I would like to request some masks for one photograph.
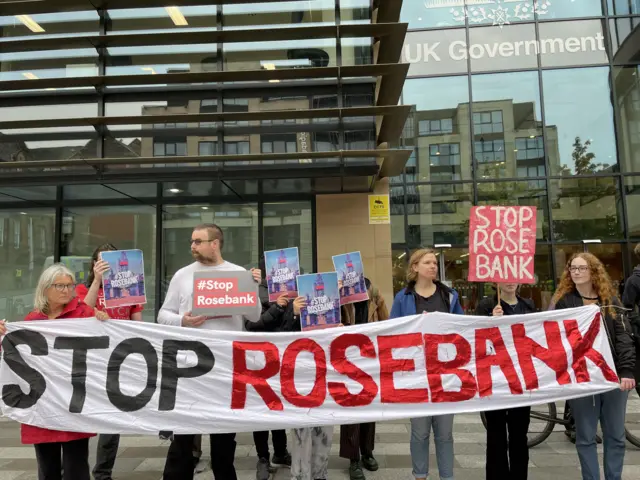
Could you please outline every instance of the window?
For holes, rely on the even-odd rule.
[[[13,245],[15,249],[20,249],[21,243],[21,222],[18,220],[13,220],[12,225],[13,223]]]
[[[482,140],[480,141],[476,141],[474,145],[475,155],[478,163],[484,163],[505,162],[505,145],[504,140]]]
[[[294,203],[264,203],[263,208],[263,238],[265,251],[291,247],[299,247],[299,252],[301,269],[305,273],[311,273],[313,269],[313,234],[311,208],[311,202],[296,202]]]
[[[582,175],[600,172],[618,172],[618,167],[611,92],[608,68],[595,67],[574,69],[546,70],[542,72],[544,90],[545,120],[547,128],[546,146],[552,175]]]
[[[261,153],[295,153],[297,150],[297,143],[296,134],[291,134],[275,135],[261,135]]]
[[[449,134],[453,133],[453,120],[449,118],[448,119],[430,120],[419,120],[419,135],[421,136],[436,135]]]
[[[41,226],[38,228],[39,232],[39,245],[40,251],[45,251],[47,248],[47,229],[45,226]]]
[[[249,154],[250,150],[249,141],[239,141],[237,142],[224,142],[224,153],[228,155],[232,155]]]
[[[489,112],[481,112],[473,114],[474,132],[476,134],[499,133],[504,132],[502,111],[493,111]]]
[[[216,155],[217,153],[217,143],[212,141],[208,141],[204,142],[199,142],[199,153],[197,153],[201,156],[210,155]]]
[[[155,320],[155,264],[156,211],[155,206],[149,205],[139,206],[79,207],[67,212],[62,233],[62,256],[74,257],[75,264],[70,259],[70,265],[74,265],[77,282],[85,282],[89,274],[90,260],[92,253],[97,246],[107,242],[112,243],[119,249],[141,249],[144,253],[143,259],[146,276],[145,281],[146,294],[148,303],[144,306],[143,317],[145,321],[151,322]],[[78,256],[82,259],[81,263],[77,262]]]
[[[186,139],[182,139],[180,140],[154,141],[153,149],[154,157],[171,156],[187,156],[187,146]]]
[[[432,202],[432,214],[452,214],[457,212],[457,206],[456,202]]]
[[[430,145],[430,167],[443,167],[460,165],[460,148],[459,144],[438,144],[434,145]]]
[[[538,136],[533,138],[516,138],[515,145],[516,159],[519,161],[537,159],[544,159],[544,144],[542,136]]]

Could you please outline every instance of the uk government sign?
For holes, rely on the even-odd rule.
[[[530,24],[509,25],[502,27],[494,26],[474,28],[470,30],[470,41],[467,45],[465,30],[459,29],[408,32],[403,51],[403,62],[410,63],[409,76],[463,73],[467,71],[467,62],[470,61],[472,71],[478,72],[482,71],[509,70],[521,68],[536,68],[539,54],[543,67],[565,66],[591,64],[607,64],[608,58],[601,20],[579,21],[544,23],[539,25],[540,37],[536,38],[534,25]]]

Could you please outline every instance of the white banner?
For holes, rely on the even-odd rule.
[[[604,392],[619,387],[599,308],[591,306],[577,309],[495,318],[431,313],[371,324],[303,333],[249,334],[165,326],[127,321],[70,320],[11,323],[1,345],[0,381],[2,413],[16,421],[52,429],[81,432],[151,434],[167,429],[178,433],[220,433],[368,422],[451,413],[471,412],[544,403]]]

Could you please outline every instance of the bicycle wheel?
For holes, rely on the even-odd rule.
[[[640,406],[640,387],[636,387],[637,397],[630,394],[627,407],[627,412],[625,422],[625,435],[627,440],[636,447],[640,448],[640,413],[629,413],[629,405],[633,403],[636,407]],[[637,408],[632,409],[637,411]]]
[[[557,417],[557,411],[555,403],[533,406],[530,414],[531,420],[528,436],[528,447],[532,448],[542,443],[550,436],[554,429]],[[487,420],[484,412],[481,412],[481,420],[486,430],[487,427]]]

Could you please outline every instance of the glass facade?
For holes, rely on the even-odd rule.
[[[95,8],[86,0],[67,0],[61,12],[55,2],[14,2],[1,10],[0,23],[0,317],[18,321],[33,306],[33,290],[43,267],[61,260],[73,270],[79,283],[87,279],[91,253],[99,245],[107,241],[122,249],[143,249],[148,286],[145,320],[153,320],[174,272],[191,261],[188,240],[192,228],[199,223],[218,223],[226,235],[224,258],[248,268],[256,266],[265,250],[299,246],[302,271],[313,272],[316,264],[315,194],[366,193],[385,175],[380,166],[384,158],[385,170],[394,171],[379,151],[396,138],[407,116],[399,105],[400,85],[407,73],[398,65],[402,39],[397,37],[399,14],[380,13],[370,0],[303,0],[235,2],[174,6],[159,0],[145,2],[145,8]]]
[[[402,270],[411,250],[423,246],[451,244],[439,252],[445,259],[445,278],[459,289],[466,309],[473,310],[479,298],[493,293],[492,286],[465,282],[468,272],[468,217],[472,205],[536,205],[537,213],[536,285],[522,287],[523,294],[532,297],[540,308],[546,308],[567,259],[573,253],[587,249],[601,258],[617,286],[632,272],[631,251],[640,234],[635,216],[640,169],[640,69],[638,65],[640,6],[639,1],[501,0],[428,0],[424,2],[404,2],[400,20],[409,23],[402,59],[410,64],[409,77],[404,86],[402,103],[415,106],[404,130],[400,144],[415,149],[403,175],[392,178],[393,249],[395,289],[402,287]],[[625,56],[629,44],[636,44],[633,53]]]

